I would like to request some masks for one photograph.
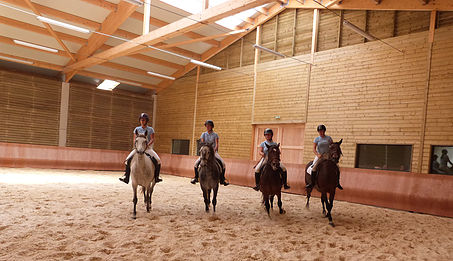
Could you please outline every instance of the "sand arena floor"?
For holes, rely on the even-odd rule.
[[[310,210],[305,209],[305,197],[300,195],[283,194],[283,206],[288,213],[279,216],[277,206],[270,220],[261,204],[260,194],[249,188],[236,186],[220,187],[217,213],[205,214],[200,186],[190,184],[187,178],[163,175],[164,182],[156,185],[151,213],[146,213],[142,196],[139,196],[137,219],[131,220],[132,204],[132,190],[130,185],[119,182],[120,172],[51,170],[0,168],[0,260],[229,260],[453,260],[453,219],[373,207],[336,201],[332,213],[336,227],[329,227],[327,219],[321,218],[321,206],[319,198],[312,198]]]

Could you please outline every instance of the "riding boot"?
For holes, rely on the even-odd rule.
[[[255,189],[253,190],[259,191],[260,187],[260,174],[259,172],[255,172],[255,180],[256,186],[252,188]]]
[[[194,166],[195,176],[191,181],[192,184],[196,184],[198,182],[199,176],[198,169],[199,168],[195,167]]]
[[[229,182],[226,181],[225,176],[225,168],[222,168],[222,170],[220,180],[220,184],[223,184],[225,186],[229,185]]]
[[[155,181],[156,183],[160,182],[164,181],[163,180],[159,178],[160,168],[161,170],[161,163],[160,165],[154,157],[150,157],[155,167],[155,174],[154,172]]]
[[[282,174],[282,182],[285,190],[286,189],[290,189],[290,187],[287,183],[287,171],[283,171]]]
[[[309,188],[313,188],[315,184],[315,176],[317,173],[317,171],[316,170],[312,170],[311,177],[311,183],[307,184],[306,186],[307,190]]]
[[[128,184],[130,176],[131,168],[130,170],[130,165],[132,158],[131,156],[131,158],[127,160],[125,169],[125,173],[123,177],[119,178],[119,180],[124,182],[124,183]]]
[[[159,178],[160,171],[161,167],[161,164],[157,164],[156,168],[155,169],[155,182],[158,183],[163,181],[163,180]]]

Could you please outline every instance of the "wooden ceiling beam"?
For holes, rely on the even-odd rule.
[[[45,35],[48,35],[47,30],[44,28],[12,19],[6,17],[0,16],[0,23],[18,28],[29,31]],[[152,57],[142,54],[128,55],[130,57],[151,63],[168,67],[170,68],[179,69],[183,68],[185,66],[178,64],[174,63],[164,60]],[[60,39],[82,45],[86,43],[86,39],[67,34],[59,32],[55,32]],[[113,47],[105,44],[98,49],[103,50],[107,50]]]
[[[275,1],[273,0],[231,0],[212,8],[210,8],[199,14],[195,14],[189,17],[183,18],[166,26],[159,28],[145,35],[136,38],[129,42],[126,42],[110,49],[93,55],[84,60],[79,61],[64,68],[64,72],[85,68],[113,59],[135,52],[144,48],[143,44],[153,45],[179,35],[185,32],[190,31],[207,23],[213,23],[218,20],[255,7]]]
[[[170,47],[173,47],[198,42],[205,41],[203,40],[210,39],[219,38],[231,35],[233,34],[230,31],[229,33],[217,34],[218,35],[207,36],[202,38],[189,40],[178,42],[171,44],[163,44],[163,43],[155,45],[157,47],[162,49],[166,49]]]
[[[155,78],[157,76],[154,76],[147,74],[147,71],[139,69],[134,67],[121,64],[112,62],[107,62],[100,65],[103,66],[123,71],[146,76],[151,78]],[[25,46],[21,46],[21,47],[41,52],[43,52],[51,54],[69,58],[69,56],[66,52],[59,50],[59,52],[55,53],[48,51],[31,47]],[[5,43],[11,45],[16,45],[13,40],[15,39],[13,39],[8,37],[0,36],[0,42]],[[65,81],[68,82],[71,78],[77,74],[77,71],[73,71],[71,72],[65,73]],[[157,77],[157,78],[162,79],[162,78]],[[74,55],[76,54],[71,54]]]
[[[116,4],[101,0],[81,0],[83,1],[112,11],[116,9]],[[167,25],[170,24],[166,22],[152,17],[150,17],[150,24],[157,27],[162,27]],[[205,37],[204,36],[194,32],[187,32],[182,35],[184,35],[192,39],[196,39],[198,38]],[[137,11],[136,11],[131,14],[131,18],[138,20],[142,22],[143,22],[143,14]],[[219,46],[219,42],[214,40],[206,40],[205,43],[215,46]]]
[[[376,4],[376,1],[366,0],[348,0],[344,1],[340,4],[330,6],[329,9],[357,10],[393,10],[416,11],[430,11],[434,10],[441,11],[453,11],[453,1],[449,0],[437,0],[433,1],[421,0],[403,0],[391,1],[393,0],[380,1],[380,4]],[[286,8],[318,9],[322,9],[324,8],[313,0],[290,0]]]
[[[247,30],[246,32],[234,35],[230,35],[221,41],[221,47],[214,47],[210,49],[204,53],[202,55],[201,61],[205,61],[209,59],[229,46],[250,32],[251,32],[258,26],[266,22],[287,8],[279,4],[276,4],[269,8],[267,16],[263,14],[255,18],[255,24],[247,27],[239,28]],[[172,77],[178,78],[184,75],[191,70],[197,66],[197,65],[190,63],[185,66],[185,68],[174,73]],[[158,85],[161,90],[166,88],[171,85],[173,81],[169,80],[164,80]]]
[[[69,49],[67,47],[62,41],[56,34],[49,24],[47,23],[42,22],[45,26],[47,30],[51,35],[60,45],[66,52],[68,54],[72,61],[75,61],[76,59],[71,53]],[[36,15],[41,16],[42,14],[34,7],[33,3],[29,0],[24,0],[28,6]]]

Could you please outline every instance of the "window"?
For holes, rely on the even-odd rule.
[[[385,170],[404,171],[410,171],[411,160],[412,154],[412,145],[391,145],[369,144],[358,144],[357,147],[356,168],[375,169]]]
[[[452,160],[449,156],[453,157],[453,146],[432,146],[431,150],[432,152],[430,162],[430,173],[435,174],[442,174],[453,175],[453,167]]]
[[[189,150],[190,142],[189,140],[173,139],[172,142],[172,154],[187,155],[189,155]]]

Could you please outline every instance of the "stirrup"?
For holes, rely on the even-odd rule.
[[[310,183],[306,185],[305,188],[313,188],[314,187],[313,184]]]

